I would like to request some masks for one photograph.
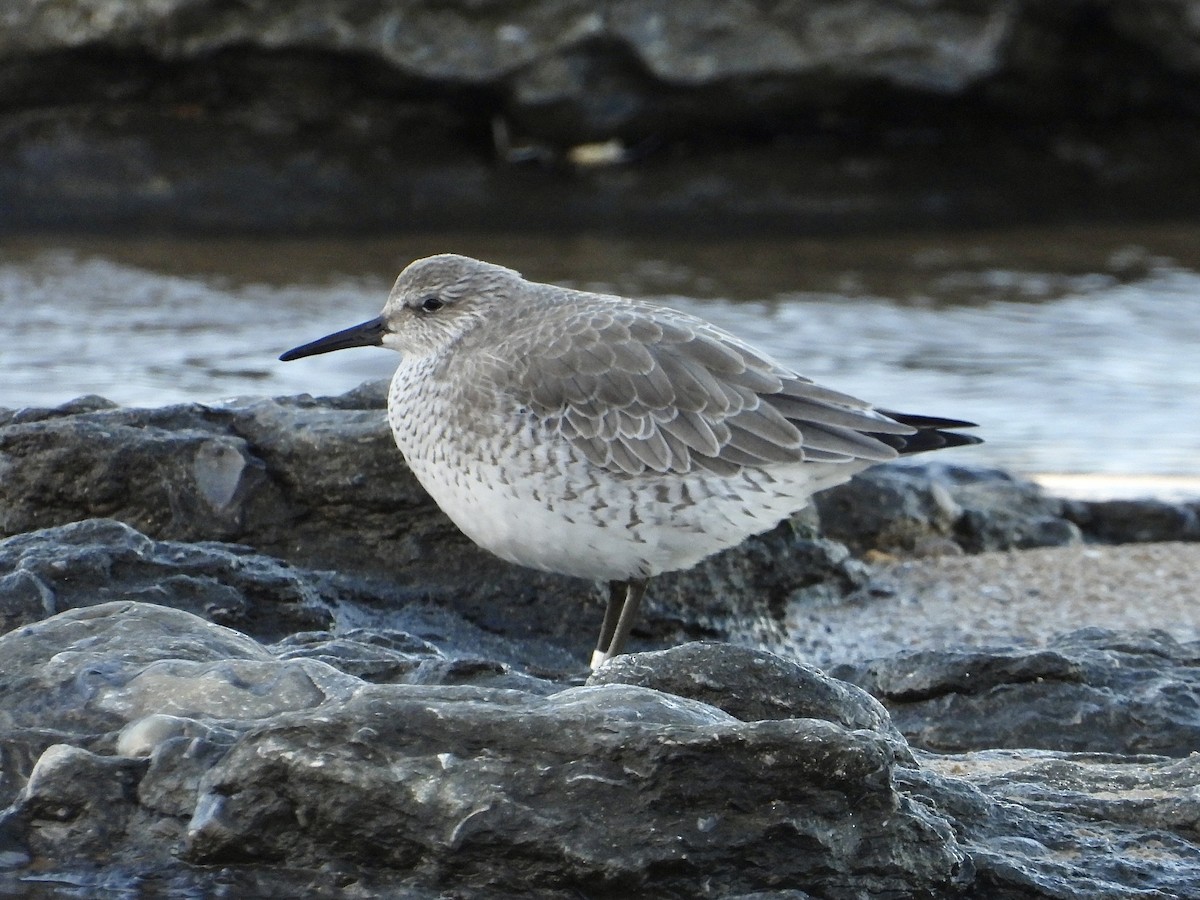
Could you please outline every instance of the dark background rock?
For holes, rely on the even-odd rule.
[[[857,475],[846,484],[817,494],[813,499],[821,534],[847,545],[858,554],[873,550],[902,555],[926,555],[949,552],[978,552],[1062,546],[1083,542],[1110,544],[1200,540],[1200,515],[1195,501],[1131,500],[1106,501],[1065,499],[1048,495],[1041,487],[1000,470],[935,462],[918,465],[880,465]]]
[[[1110,543],[1135,543],[1157,541],[1200,541],[1200,502],[1172,503],[1159,500],[1144,499],[1140,500],[1117,500],[1086,503],[1069,500],[1064,506],[1064,514],[1080,528],[1098,540]]]
[[[32,1],[14,6],[0,34],[0,227],[294,231],[472,226],[515,228],[850,228],[1041,221],[1046,218],[1187,215],[1198,210],[1200,32],[1186,0],[1073,0],[1052,4],[1016,0],[895,4],[873,0],[768,6],[708,1],[678,5],[632,0],[598,6],[573,0],[489,4],[336,0],[232,6],[214,1],[144,4]],[[573,147],[612,140],[618,166],[587,166]]]
[[[859,474],[846,485],[818,494],[814,499],[823,532],[861,552],[871,549],[903,554],[925,554],[961,550],[972,552],[1064,545],[1081,541],[1081,529],[1065,515],[1064,500],[1047,496],[1040,487],[1001,471],[933,462],[918,466],[879,466]]]

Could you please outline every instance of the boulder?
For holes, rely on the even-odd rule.
[[[880,465],[857,475],[848,483],[817,495],[814,500],[823,533],[859,551],[874,550],[905,555],[921,555],[1065,545],[1082,541],[1084,533],[1067,515],[1065,501],[1047,495],[1039,486],[998,470],[933,462],[920,465]]]

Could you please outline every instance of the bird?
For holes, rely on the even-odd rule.
[[[382,347],[402,354],[388,391],[387,421],[410,470],[443,511],[470,540],[504,560],[538,570],[608,582],[608,602],[591,664],[593,670],[623,651],[651,577],[684,569],[771,527],[808,504],[812,495],[899,455],[980,443],[969,421],[887,411],[816,383],[706,320],[650,302],[529,281],[510,268],[451,253],[414,260],[399,274],[380,316],[286,351],[279,359],[287,361],[354,347]]]

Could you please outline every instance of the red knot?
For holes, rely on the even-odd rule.
[[[592,666],[621,653],[651,576],[682,569],[771,527],[806,504],[814,493],[846,481],[861,469],[905,454],[979,442],[979,438],[954,432],[970,422],[880,410],[805,378],[734,336],[696,317],[645,302],[531,282],[511,269],[446,253],[415,261],[400,274],[380,316],[282,354],[282,361],[358,346],[382,346],[403,354],[388,394],[388,420],[399,448],[417,479],[456,525],[474,542],[505,560],[536,569],[609,582],[609,600]]]

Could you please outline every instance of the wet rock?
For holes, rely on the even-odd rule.
[[[485,687],[508,688],[543,694],[556,690],[552,683],[517,670],[498,660],[468,654],[452,658],[432,644],[408,632],[360,629],[345,630],[338,633],[320,632],[295,635],[273,646],[272,651],[282,659],[317,659],[345,672],[374,683],[433,684],[467,684]],[[457,652],[479,648],[475,642],[464,642],[442,632],[438,639]]]
[[[106,519],[93,519],[19,535],[0,541],[0,633],[68,609],[120,600],[158,603],[193,612],[213,622],[239,628],[258,637],[269,638],[331,623],[335,589],[332,584],[303,574],[284,564],[235,546],[152,540],[124,523]]]
[[[921,755],[921,768],[897,770],[896,781],[957,822],[956,834],[976,866],[976,877],[967,896],[994,898],[1047,898],[1080,897],[1122,900],[1129,898],[1193,898],[1199,895],[1195,875],[1200,858],[1194,827],[1195,797],[1200,780],[1196,756],[1181,760],[1146,757],[996,750],[948,756]]]
[[[1043,648],[995,648],[926,650],[835,668],[833,674],[859,685],[882,701],[899,729],[914,745],[947,753],[993,748],[1036,748],[1065,751],[1186,756],[1200,747],[1200,644],[1181,644],[1159,630],[1127,635],[1099,629],[1088,629],[1052,639]]]
[[[1193,828],[1200,770],[1193,757],[991,750],[946,756],[923,752],[897,766],[897,738],[882,709],[848,686],[760,651],[705,644],[610,661],[589,686],[540,692],[456,684],[371,684],[291,652],[310,647],[333,659],[361,661],[354,644],[436,661],[440,649],[403,634],[303,637],[269,648],[183,612],[148,605],[115,603],[68,612],[0,637],[0,727],[43,714],[63,738],[46,747],[0,822],[1,859],[15,877],[50,860],[78,885],[98,877],[202,888],[214,877],[258,896],[285,896],[290,889],[331,896],[349,887],[413,896],[486,888],[493,896],[564,896],[572,890],[615,893],[854,896],[878,894],[1055,897],[1192,896],[1200,855]],[[1153,635],[1138,642],[1086,634],[1066,637],[1040,657],[998,663],[990,675],[963,664],[956,675],[960,689],[1087,673],[1085,651],[1125,655],[1109,661],[1144,667],[1143,656],[1186,661],[1183,652]],[[207,665],[204,688],[182,689],[171,677],[180,665]],[[1145,682],[1111,676],[1109,689],[1127,701],[1145,694]],[[325,688],[297,690],[296,671]],[[121,728],[97,741],[96,728]]]
[[[628,684],[650,688],[710,704],[745,722],[806,717],[835,722],[848,729],[867,729],[892,738],[899,758],[911,761],[911,754],[882,705],[863,690],[828,676],[813,667],[790,661],[765,651],[732,646],[691,643],[660,651],[619,656],[607,662],[589,678],[588,684]]]
[[[483,883],[519,890],[549,883],[588,885],[597,890],[683,890],[705,880],[715,889],[763,886],[760,873],[770,871],[774,882],[810,883],[818,877],[836,894],[861,884],[867,890],[894,890],[910,884],[950,885],[963,862],[944,823],[887,789],[888,748],[870,735],[811,720],[739,723],[710,707],[641,688],[607,685],[572,689],[538,700],[472,689],[366,688],[336,713],[288,719],[247,736],[207,777],[189,828],[187,858],[210,864],[235,860],[292,858],[306,864],[319,852],[425,872],[441,884]]]
[[[316,867],[333,858],[354,866],[410,873],[413,882],[451,887],[483,884],[516,891],[552,884],[610,890],[695,890],[703,882],[739,891],[781,884],[822,884],[836,896],[878,890],[938,889],[962,881],[968,869],[945,820],[891,788],[893,744],[882,734],[807,717],[741,722],[713,706],[643,687],[615,683],[562,690],[552,694],[462,685],[369,684],[311,660],[279,659],[253,641],[179,611],[144,604],[114,603],[68,612],[0,637],[4,723],[31,716],[61,725],[76,743],[58,742],[43,751],[0,827],[33,861],[94,862],[102,847],[110,863],[163,865],[180,849],[191,862]],[[95,742],[95,731],[123,724],[117,738]]]
[[[0,729],[5,733],[4,776],[1,782],[9,799],[34,761],[52,745],[67,741],[92,750],[110,752],[123,738],[128,746],[145,746],[148,735],[160,734],[162,725],[129,735],[125,728],[148,717],[166,715],[182,729],[191,720],[250,720],[307,704],[319,704],[330,696],[346,690],[350,677],[313,660],[278,661],[253,639],[181,611],[135,602],[112,602],[66,612],[0,636]]]
[[[270,648],[184,612],[143,604],[113,603],[64,613],[0,638],[0,728],[43,715],[63,738],[44,748],[0,820],[0,886],[20,887],[27,872],[57,871],[76,886],[152,882],[202,892],[217,885],[257,896],[335,896],[348,890],[414,896],[485,891],[491,896],[564,897],[579,891],[601,894],[852,897],[877,894],[1010,897],[1191,897],[1200,853],[1194,830],[1200,775],[1198,759],[1017,749],[896,758],[899,742],[882,709],[853,688],[760,651],[699,644],[608,662],[591,685],[544,693],[467,685],[371,684],[310,659],[285,658],[299,647],[320,648],[344,660],[355,642],[434,660],[437,648],[403,635],[358,636],[338,646],[316,635]],[[1009,680],[1074,672],[1071,646],[1096,649],[1099,635],[1068,636],[1042,658],[1006,663]],[[189,691],[163,677],[185,664],[235,675]],[[1184,657],[1153,635],[1137,643],[1108,638],[1104,652]],[[1112,694],[1142,694],[1138,681],[1111,678]],[[978,687],[974,669],[961,668],[958,683]],[[297,690],[297,671],[322,690]],[[98,742],[96,729],[121,728]]]
[[[385,683],[402,680],[428,660],[445,660],[444,655],[432,644],[406,632],[378,631],[363,629],[351,629],[339,634],[331,632],[305,632],[292,635],[276,644],[273,649],[281,658],[294,659],[298,658],[317,659],[364,680],[379,683]]]
[[[23,790],[19,809],[6,823],[10,829],[16,824],[12,819],[24,820],[29,859],[60,859],[63,847],[70,847],[73,858],[110,863],[113,848],[123,840],[134,819],[138,818],[137,785],[146,768],[146,761],[97,754],[66,744],[55,744],[42,753]]]

